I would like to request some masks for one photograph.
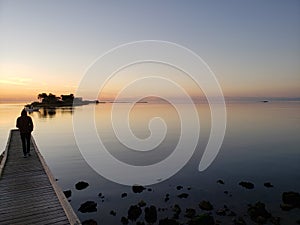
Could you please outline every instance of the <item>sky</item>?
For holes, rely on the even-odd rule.
[[[279,1],[275,0],[255,0],[251,1],[239,0],[218,1],[214,0],[175,1],[148,1],[142,0],[130,1],[110,1],[32,0],[0,0],[0,101],[14,101],[35,100],[38,93],[44,92],[58,95],[72,93],[76,93],[77,88],[90,66],[97,58],[113,48],[129,42],[145,40],[161,40],[175,43],[190,49],[202,58],[214,73],[226,97],[300,97],[300,0]],[[113,98],[127,78],[133,76],[137,78],[144,73],[140,70],[129,69],[121,73],[115,81],[107,85],[100,96],[107,100]],[[180,85],[187,87],[189,93],[194,96],[201,95],[201,90],[196,90],[197,88],[188,77],[179,79]],[[161,87],[161,91],[175,96],[176,93]],[[81,96],[88,99],[95,96]],[[170,71],[169,78],[173,76]]]

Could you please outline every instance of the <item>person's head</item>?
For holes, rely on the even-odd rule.
[[[21,113],[21,116],[27,116],[27,112],[24,108]]]

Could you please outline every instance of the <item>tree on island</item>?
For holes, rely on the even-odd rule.
[[[92,103],[99,103],[99,101],[98,100],[92,101],[87,100],[83,101],[81,97],[75,97],[74,94],[64,95],[62,95],[59,97],[51,93],[47,94],[45,93],[41,93],[37,95],[39,102],[36,101],[26,105],[24,106],[32,108],[35,107],[54,107],[71,106],[76,105],[76,106],[89,104]]]
[[[40,93],[42,94],[38,94],[38,99],[41,100],[41,103],[50,104],[55,104],[59,102],[60,102],[60,97],[58,97],[55,95],[51,93],[50,92],[48,96],[46,93]]]
[[[72,104],[74,100],[74,94],[65,95],[61,95],[61,97],[57,97],[57,96],[51,93],[48,94],[48,95],[45,93],[39,93],[37,97],[40,101],[40,103],[45,104],[60,104],[65,103]]]

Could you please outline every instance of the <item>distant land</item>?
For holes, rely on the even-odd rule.
[[[39,101],[35,101],[29,104],[25,105],[26,108],[32,109],[44,107],[57,107],[76,106],[85,105],[93,103],[97,104],[99,103],[103,103],[96,100],[92,101],[88,100],[84,100],[80,97],[75,97],[74,94],[64,95],[62,95],[59,97],[54,94],[50,93],[49,94],[43,93],[37,95],[37,97]]]
[[[49,97],[53,100],[47,101],[47,99],[43,102],[42,96],[38,97],[38,101],[34,101],[26,106],[42,107],[53,106],[51,107],[68,106],[77,105],[84,105],[94,103],[131,103],[134,101],[129,98],[116,100],[112,99],[98,100],[84,100],[80,97],[76,97],[72,94],[66,95],[62,95],[59,97],[50,93],[49,94],[41,93]],[[267,97],[269,96],[261,97],[228,97],[228,96],[224,98],[226,102],[236,102],[240,101],[251,102],[259,102],[266,101],[270,102],[275,101],[300,101],[300,97]],[[137,103],[167,103],[167,101],[161,98],[155,97],[147,97],[142,99]],[[23,103],[29,100],[25,99],[0,99],[0,103]],[[193,101],[196,103],[208,102],[206,98],[202,96],[203,97],[192,97]],[[177,97],[178,98],[173,98],[174,102],[184,103],[184,100]],[[71,100],[73,95],[73,102]]]

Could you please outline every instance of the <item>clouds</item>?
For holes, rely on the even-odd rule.
[[[17,85],[20,86],[28,85],[28,83],[33,79],[29,78],[13,77],[9,77],[11,78],[4,79],[0,79],[0,83],[3,84]]]

